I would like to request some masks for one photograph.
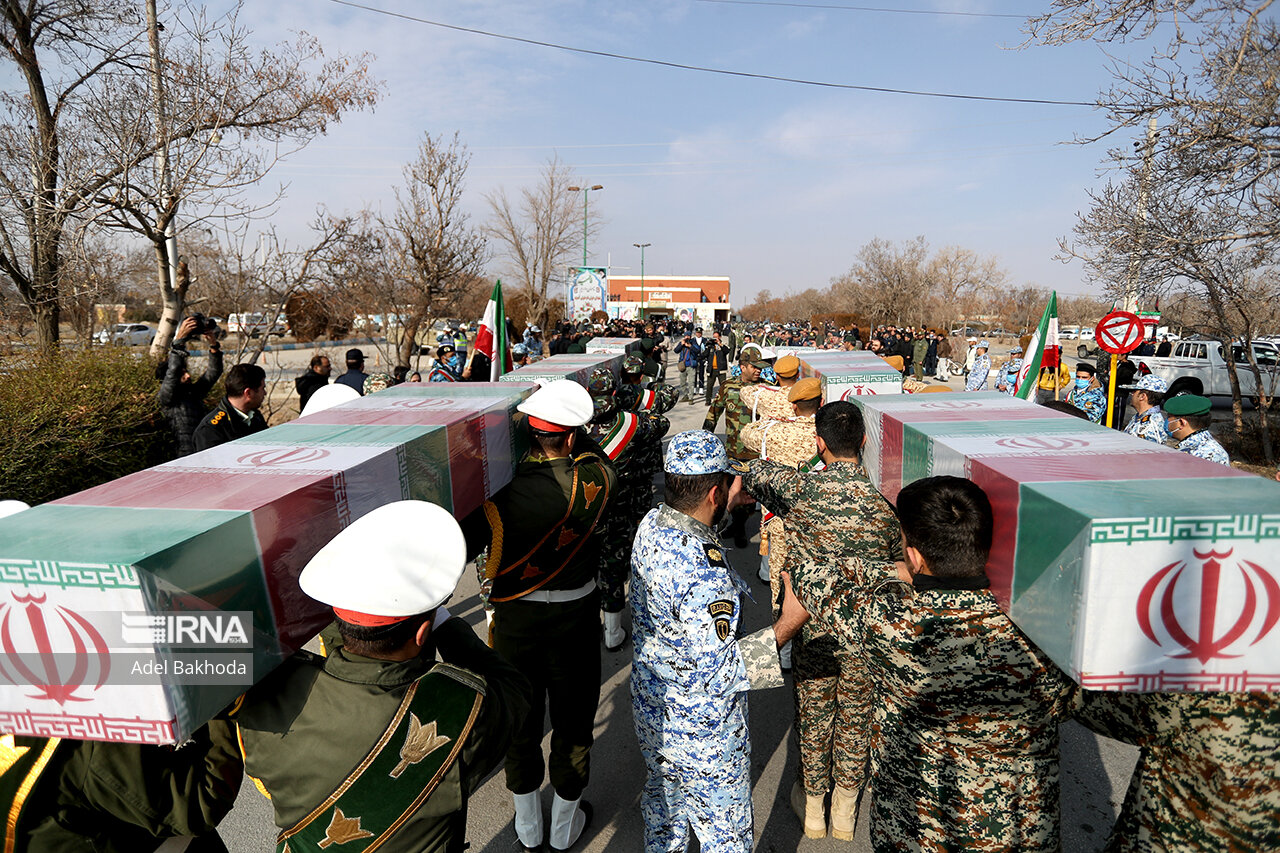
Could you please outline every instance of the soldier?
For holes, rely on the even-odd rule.
[[[671,425],[665,416],[654,412],[620,411],[613,396],[617,382],[609,368],[595,368],[589,378],[587,387],[593,398],[595,413],[588,432],[613,462],[618,472],[618,491],[609,506],[603,529],[599,580],[604,623],[603,642],[607,651],[616,651],[626,642],[626,633],[622,626],[622,612],[626,606],[625,585],[629,569],[632,543],[638,523],[652,506],[654,476],[661,467],[661,441]]]
[[[666,503],[648,514],[641,523],[632,557],[631,598],[635,642],[631,681],[634,722],[648,777],[640,795],[646,853],[685,850],[691,825],[704,853],[749,853],[754,840],[750,780],[750,749],[746,713],[746,691],[783,685],[776,652],[802,625],[801,609],[786,581],[781,617],[771,626],[738,640],[741,614],[740,595],[747,587],[724,559],[714,528],[738,494],[736,474],[741,464],[730,459],[716,436],[704,431],[686,431],[671,439],[664,466]]]
[[[773,368],[778,381],[776,386],[762,383],[754,386],[744,386],[740,393],[744,404],[751,412],[752,420],[785,420],[793,416],[792,405],[787,396],[799,379],[800,361],[795,355],[786,355],[779,358]]]
[[[3,832],[4,850],[26,853],[54,853],[58,851],[102,851],[113,853],[153,850],[166,838],[195,836],[186,849],[208,853],[227,850],[214,829],[234,804],[244,774],[233,726],[221,715],[199,729],[180,747],[5,735],[0,738],[0,806],[8,820]]]
[[[443,344],[437,348],[436,357],[427,378],[429,382],[458,382],[462,381],[455,345],[450,344]]]
[[[301,651],[249,692],[235,716],[248,772],[272,801],[281,850],[312,850],[361,841],[387,851],[460,851],[464,849],[467,799],[500,761],[529,708],[529,685],[514,668],[482,643],[463,619],[451,618],[445,608],[467,561],[460,526],[445,509],[422,501],[400,501],[377,508],[338,533],[308,564],[298,580],[304,593],[332,607],[337,621],[323,633],[327,657]]]
[[[1087,362],[1079,362],[1076,367],[1076,376],[1074,384],[1066,398],[1066,402],[1083,411],[1089,420],[1095,423],[1101,423],[1107,411],[1107,396],[1105,390],[1098,381],[1095,367]]]
[[[1160,444],[1165,443],[1169,437],[1161,405],[1168,390],[1168,385],[1165,380],[1153,374],[1144,375],[1136,384],[1121,386],[1130,391],[1129,402],[1136,412],[1125,427],[1123,432]]]
[[[1099,733],[1142,748],[1117,822],[1105,848],[1118,853],[1196,850],[1257,851],[1280,849],[1280,788],[1275,771],[1275,757],[1280,749],[1280,700],[1275,693],[1159,693],[1142,694],[1080,690],[1076,702],[1076,718]]]
[[[515,831],[522,845],[533,850],[543,843],[543,819],[539,791],[548,769],[554,791],[549,838],[552,849],[563,850],[573,846],[591,817],[590,805],[581,799],[589,778],[589,758],[600,689],[600,596],[595,578],[600,567],[601,527],[618,482],[615,466],[583,429],[595,412],[588,390],[573,380],[555,380],[543,386],[517,407],[526,417],[530,449],[507,486],[463,521],[470,559],[487,547],[484,575],[491,582],[492,646],[528,678],[534,688],[531,714],[515,734],[505,763],[506,783],[515,800]],[[543,719],[549,702],[552,727],[550,760],[545,766],[542,753]]]
[[[965,391],[986,391],[991,365],[990,358],[988,354],[989,343],[985,340],[975,343],[973,360],[965,386]]]
[[[1011,396],[1015,395],[1017,387],[1017,378],[1023,363],[1023,350],[1021,346],[1010,348],[1008,361],[1002,367],[997,384],[997,390]]]
[[[1229,456],[1221,444],[1214,439],[1209,429],[1212,422],[1211,401],[1205,397],[1188,394],[1179,394],[1165,401],[1166,427],[1170,436],[1178,441],[1177,448],[1194,456],[1225,465],[1230,465]]]
[[[787,532],[784,568],[792,574],[797,595],[811,612],[818,612],[847,580],[838,567],[842,561],[856,556],[876,566],[891,565],[902,557],[900,527],[890,506],[870,482],[859,461],[866,434],[861,411],[852,402],[836,401],[819,408],[815,417],[816,445],[826,468],[806,474],[769,460],[752,461],[743,488],[765,507],[782,518]],[[800,744],[800,779],[792,792],[792,803],[803,822],[806,837],[822,838],[827,830],[823,799],[831,792],[831,834],[838,839],[852,840],[859,802],[870,777],[871,686],[861,658],[831,635],[830,629],[812,623],[804,628],[793,650],[796,697],[796,729]]]
[[[875,851],[979,850],[1060,851],[1058,726],[1070,705],[1075,686],[1013,624],[998,606],[985,571],[994,526],[988,497],[973,482],[955,477],[931,477],[909,484],[896,497],[906,561],[894,567],[852,559],[841,566],[853,581],[839,589],[824,614],[813,613],[814,621],[835,632],[844,648],[860,650],[866,659],[877,712],[871,835]]]
[[[736,460],[747,461],[756,457],[741,441],[741,429],[751,421],[751,413],[742,400],[741,393],[744,387],[756,385],[760,379],[761,372],[769,363],[761,357],[759,349],[752,346],[744,346],[740,359],[740,376],[724,381],[704,420],[703,430],[713,433],[722,411],[725,417],[726,445],[729,456]],[[731,511],[729,528],[724,535],[733,539],[735,547],[741,548],[747,545],[746,524],[753,508],[748,505],[735,508]]]

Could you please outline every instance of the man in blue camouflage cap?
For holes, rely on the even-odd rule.
[[[635,728],[648,773],[641,798],[646,853],[685,850],[691,825],[704,853],[749,852],[753,845],[753,818],[750,783],[750,747],[746,716],[746,691],[783,685],[777,650],[796,634],[807,618],[783,573],[784,595],[781,612],[775,624],[740,639],[740,593],[749,593],[746,582],[727,564],[714,528],[741,495],[741,464],[729,458],[722,444],[711,432],[696,430],[677,434],[670,443],[665,460],[665,503],[644,516],[633,547],[630,599],[635,639],[631,682]]]
[[[1124,432],[1162,445],[1169,437],[1161,405],[1169,387],[1164,379],[1151,373],[1141,377],[1137,383],[1120,387],[1130,391],[1129,402],[1135,413],[1125,427]]]

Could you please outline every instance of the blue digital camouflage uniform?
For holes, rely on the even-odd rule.
[[[1107,406],[1105,389],[1100,386],[1083,388],[1073,388],[1066,397],[1067,402],[1084,412],[1089,420],[1095,423],[1101,423],[1106,413]]]
[[[1223,447],[1213,437],[1208,429],[1195,432],[1179,443],[1177,449],[1188,453],[1193,456],[1226,465],[1230,464],[1229,456]]]
[[[1126,426],[1124,432],[1161,445],[1170,438],[1165,423],[1165,415],[1159,406],[1153,406],[1141,414],[1135,414]]]
[[[997,384],[997,390],[1010,396],[1014,396],[1016,392],[1018,374],[1022,368],[1023,358],[1010,359],[1002,369]]]
[[[965,391],[986,391],[991,365],[990,356],[984,352],[975,356],[973,367],[966,382]]]
[[[691,825],[704,853],[749,852],[753,845],[753,815],[750,784],[750,749],[746,713],[746,690],[783,685],[773,628],[766,628],[739,640],[740,594],[749,591],[745,582],[726,562],[714,531],[694,518],[663,505],[649,512],[640,524],[633,550],[630,595],[634,648],[631,682],[634,722],[647,773],[641,797],[646,853],[685,851]]]

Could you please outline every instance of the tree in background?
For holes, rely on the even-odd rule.
[[[399,296],[401,327],[396,364],[407,365],[417,352],[419,331],[424,327],[429,329],[436,319],[455,315],[458,302],[479,276],[487,255],[485,235],[471,226],[462,205],[465,176],[470,156],[456,134],[449,140],[424,134],[415,159],[403,168],[404,186],[395,189],[396,207],[391,217],[378,220],[384,235],[383,249]]]
[[[923,317],[929,283],[927,275],[928,243],[922,235],[898,245],[877,236],[859,250],[855,264],[850,271],[832,281],[831,294],[840,304],[852,306],[876,323],[902,323]]]
[[[303,146],[347,110],[372,105],[378,89],[369,77],[364,58],[324,58],[318,42],[304,35],[294,44],[256,53],[248,47],[248,32],[237,25],[238,4],[229,16],[209,22],[199,4],[185,3],[167,12],[163,52],[158,19],[149,28],[137,3],[126,0],[31,0],[0,5],[0,46],[26,91],[23,96],[0,99],[0,272],[7,276],[35,318],[39,344],[46,352],[57,346],[62,298],[63,253],[74,225],[100,216],[109,225],[140,233],[154,244],[164,306],[156,346],[162,352],[181,316],[185,294],[170,276],[172,245],[165,240],[180,201],[195,219],[234,199],[237,191],[264,176],[280,151]]]
[[[487,232],[497,245],[499,258],[504,266],[504,280],[513,283],[512,294],[523,297],[525,306],[524,321],[529,324],[548,325],[550,302],[565,279],[567,268],[577,251],[582,230],[578,194],[569,192],[568,187],[575,183],[569,169],[555,157],[544,165],[538,184],[521,190],[519,202],[513,203],[503,188],[486,197],[492,212]],[[601,221],[598,216],[587,224],[588,235],[596,232]],[[508,306],[519,304],[509,298]],[[518,315],[509,307],[513,318]]]

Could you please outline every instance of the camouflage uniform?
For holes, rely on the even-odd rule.
[[[972,369],[966,381],[965,391],[982,391],[987,390],[991,362],[988,354],[984,352],[975,356]]]
[[[816,449],[815,417],[811,415],[775,421],[756,421],[743,428],[742,437],[747,448],[760,456],[791,468],[820,464]],[[777,603],[780,590],[780,572],[783,568],[786,551],[785,523],[782,518],[767,511],[762,521],[761,554],[768,556],[769,577],[775,618],[779,609]]]
[[[821,612],[832,598],[852,583],[837,566],[849,557],[860,557],[881,566],[902,559],[900,526],[890,505],[875,489],[858,463],[838,461],[819,472],[805,474],[768,460],[756,460],[743,478],[743,487],[765,507],[784,519],[787,532],[787,552],[784,567],[791,572],[794,592],[810,613]],[[835,786],[857,791],[869,781],[869,736],[872,688],[862,658],[830,635],[829,630],[812,622],[805,625],[793,647],[794,675],[796,690],[796,728],[800,743],[801,776],[807,795],[822,795]]]
[[[653,505],[653,477],[661,467],[662,440],[671,425],[664,415],[641,412],[614,412],[612,416],[591,422],[589,433],[613,461],[618,471],[618,489],[609,505],[604,525],[598,581],[601,591],[601,610],[612,613],[621,612],[626,605],[625,584],[629,567],[632,544],[638,523]]]
[[[1141,414],[1135,413],[1126,426],[1123,432],[1161,445],[1168,440],[1169,434],[1166,427],[1164,414],[1159,406],[1152,406]]]
[[[1203,459],[1225,465],[1230,465],[1229,457],[1222,445],[1213,437],[1209,430],[1205,429],[1194,433],[1178,443],[1177,449]]]
[[[1068,712],[1075,686],[1012,623],[986,587],[986,577],[947,580],[917,575],[914,587],[889,575],[889,567],[853,560],[843,566],[856,583],[846,586],[815,621],[832,629],[846,648],[862,648],[875,697],[874,785],[871,834],[875,851],[997,850],[1060,851],[1059,810],[1059,718]]]
[[[747,727],[746,694],[748,690],[783,685],[772,627],[737,640],[741,616],[740,593],[749,593],[746,584],[726,562],[714,531],[694,518],[663,505],[649,513],[640,524],[633,553],[630,598],[634,636],[634,653],[631,682],[634,723],[647,774],[641,798],[646,853],[685,851],[691,825],[704,853],[750,852],[753,844],[753,817],[750,782],[750,745]]]
[[[734,459],[743,460],[755,459],[756,455],[747,449],[741,438],[741,429],[752,421],[750,408],[744,404],[741,393],[744,388],[757,384],[745,382],[741,377],[735,377],[724,381],[706,416],[702,429],[713,433],[721,414],[725,414],[726,448],[729,456]]]
[[[1271,693],[1172,693],[1144,694],[1079,691],[1076,707],[1077,717],[1094,731],[1142,747],[1119,818],[1105,848],[1113,853],[1162,853],[1166,851],[1259,851],[1280,849],[1280,788],[1275,769],[1276,754],[1280,751],[1280,698]]]
[[[740,393],[742,401],[754,420],[765,421],[790,419],[795,414],[792,404],[788,399],[789,387],[761,384],[743,386]]]

